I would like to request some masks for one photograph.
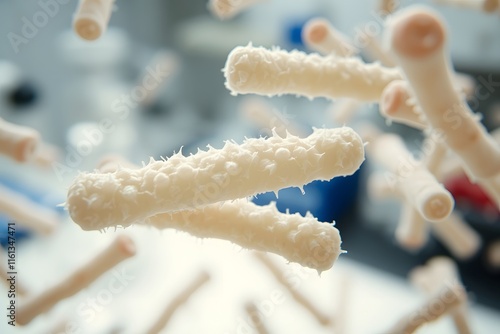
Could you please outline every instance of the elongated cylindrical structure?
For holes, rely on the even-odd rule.
[[[148,334],[156,334],[162,331],[168,323],[172,316],[179,307],[188,301],[189,298],[198,290],[210,280],[210,276],[207,272],[203,271],[196,276],[192,282],[191,282],[185,287],[169,302],[161,313],[159,317],[151,327],[145,332]]]
[[[454,201],[451,195],[421,163],[415,162],[411,155],[407,150],[402,140],[399,136],[391,134],[383,134],[370,146],[370,155],[379,163],[383,165],[394,174],[394,181],[399,188],[406,201],[414,207],[422,216],[425,220],[437,222],[446,219],[450,214],[454,206]]]
[[[268,329],[266,327],[262,315],[254,302],[248,301],[250,302],[245,303],[244,307],[246,313],[257,333],[258,334],[268,334],[270,333]]]
[[[402,208],[402,211],[399,223],[395,233],[397,242],[403,247],[410,250],[418,250],[427,242],[428,236],[428,224],[418,211],[411,206],[405,203]]]
[[[480,248],[482,244],[481,236],[464,221],[459,215],[453,213],[445,220],[435,224],[431,224],[432,232],[449,250],[455,257],[464,260],[470,258],[476,254]]]
[[[222,20],[231,18],[249,7],[250,7],[257,3],[261,2],[266,0],[209,0],[207,6],[211,13],[217,17]]]
[[[92,260],[74,272],[68,277],[44,291],[40,294],[32,296],[21,303],[17,311],[17,315],[16,320],[19,325],[26,325],[37,316],[47,311],[60,301],[64,299],[72,296],[89,285],[104,273],[119,263],[135,254],[136,250],[134,242],[128,237],[124,235],[120,235],[105,249]]]
[[[93,173],[83,173],[78,176],[68,190],[67,207],[72,219],[81,226],[98,224],[127,226],[159,213],[194,208],[221,201],[242,198],[269,191],[274,191],[293,186],[300,187],[315,180],[329,180],[334,177],[353,174],[360,166],[364,159],[364,146],[360,137],[351,128],[344,127],[335,129],[316,129],[309,137],[302,139],[294,136],[248,139],[241,145],[228,141],[222,149],[211,149],[186,157],[179,153],[164,161],[153,161],[139,170],[123,169],[109,174]]]
[[[0,212],[6,215],[11,219],[15,220],[18,224],[38,233],[46,235],[51,233],[56,227],[60,220],[58,214],[54,211],[33,202],[26,197],[4,186],[0,185]]]
[[[254,47],[250,44],[244,47],[237,47],[229,54],[223,71],[226,79],[226,86],[233,95],[254,93],[260,95],[273,96],[285,94],[294,94],[311,98],[323,97],[333,99],[344,97],[349,97],[365,101],[378,101],[384,89],[390,81],[402,78],[398,69],[389,69],[377,64],[365,64],[360,58],[340,58],[332,56],[323,57],[317,54],[308,54],[298,51],[289,52],[278,49],[269,50],[262,47]]]
[[[410,314],[401,319],[392,329],[386,332],[389,334],[409,334],[413,333],[424,324],[437,320],[442,316],[450,312],[466,300],[466,293],[462,286],[457,284],[445,286],[445,287],[431,297],[427,302],[423,304]]]
[[[387,85],[382,94],[380,104],[380,113],[385,117],[390,120],[410,126],[419,129],[424,129],[427,125],[426,120],[415,104],[414,100],[410,96],[407,84],[401,80],[396,80]]]
[[[202,238],[215,238],[230,241],[244,248],[270,252],[282,256],[289,261],[321,271],[329,269],[341,253],[341,241],[339,232],[332,224],[322,223],[308,213],[304,218],[298,214],[284,214],[278,211],[274,202],[263,207],[243,199],[212,204],[192,210],[182,210],[171,213],[163,213],[148,218],[140,224],[151,225],[159,229],[172,228]],[[92,225],[80,225],[85,230],[100,230],[113,226],[103,224],[103,222],[96,222]],[[108,158],[111,167],[107,172],[113,172],[118,168],[116,164],[112,165],[113,157]],[[133,165],[123,159],[115,157],[116,161],[121,161]]]
[[[360,33],[362,37],[363,45],[364,46],[363,51],[372,61],[378,61],[382,64],[387,67],[393,67],[397,66],[397,63],[393,56],[383,47],[381,42],[378,37],[373,35],[369,33]],[[364,30],[369,30],[368,25]]]
[[[443,286],[452,284],[455,285],[461,285],[457,268],[455,263],[450,258],[444,257],[435,257],[428,261],[426,266],[416,268],[411,271],[409,276],[410,282],[429,296],[436,294]],[[472,332],[467,318],[467,298],[465,298],[462,304],[450,312],[458,334],[471,334]]]
[[[341,57],[349,57],[359,52],[348,40],[345,36],[335,29],[326,19],[320,18],[313,18],[304,25],[302,29],[302,38],[305,44],[311,49],[318,52],[323,55],[333,55]]]
[[[254,255],[272,274],[278,282],[286,288],[290,293],[296,302],[308,311],[312,315],[323,325],[326,325],[330,323],[332,319],[318,308],[307,296],[303,294],[291,285],[289,281],[285,279],[282,272],[277,265],[264,254],[256,252]]]
[[[408,9],[401,13],[393,20],[391,41],[392,47],[400,65],[411,86],[419,105],[425,116],[429,125],[444,134],[444,141],[461,159],[469,175],[475,179],[487,179],[492,178],[500,172],[500,148],[488,134],[486,130],[476,118],[458,92],[454,88],[452,81],[452,72],[447,55],[445,55],[444,48],[447,37],[442,19],[433,12],[420,9]],[[495,190],[500,193],[500,189]]]
[[[40,140],[40,136],[38,132],[31,128],[17,125],[7,122],[0,118],[0,154],[8,156],[18,162],[25,162],[31,159],[34,155]]]
[[[433,0],[439,4],[455,6],[470,9],[479,10],[490,13],[496,11],[499,7],[499,0]]]
[[[108,23],[110,19],[114,3],[114,0],[80,0],[78,7],[73,19],[73,27],[78,36],[86,40],[96,40],[102,35],[107,28]]]

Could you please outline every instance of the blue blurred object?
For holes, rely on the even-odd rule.
[[[288,208],[290,213],[299,213],[304,216],[308,210],[320,221],[325,222],[331,222],[343,216],[355,202],[358,190],[360,169],[355,174],[345,177],[337,177],[329,181],[315,181],[305,186],[304,189],[304,196],[299,188],[288,188],[280,190],[278,194],[278,200],[273,192],[262,194],[255,197],[253,202],[259,205],[265,205],[274,200],[277,204],[278,211],[285,213]]]
[[[62,203],[63,199],[57,203],[57,199],[53,196],[51,196],[50,191],[45,191],[41,189],[34,189],[16,180],[0,177],[0,184],[26,197],[32,201],[40,205],[61,213],[65,210],[61,207],[57,207],[57,204]],[[13,220],[0,212],[0,243],[4,248],[8,241],[8,223]],[[16,243],[31,236],[32,232],[16,223]]]

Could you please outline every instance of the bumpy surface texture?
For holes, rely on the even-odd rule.
[[[348,127],[333,129],[316,129],[309,137],[302,139],[294,136],[248,139],[241,145],[228,141],[222,149],[209,149],[187,157],[177,153],[166,161],[152,161],[145,167],[138,169],[122,169],[112,173],[81,173],[69,188],[67,200],[67,208],[72,219],[81,226],[90,226],[97,224],[127,226],[159,213],[196,208],[221,201],[247,197],[269,191],[274,191],[293,186],[300,187],[315,180],[329,180],[334,177],[353,174],[364,160],[364,145],[358,134]]]
[[[272,50],[268,50],[262,47],[253,47],[251,44],[245,47],[236,47],[228,56],[224,70],[226,85],[233,95],[253,93],[263,95],[272,96],[286,94],[294,94],[307,97],[311,99],[319,97],[332,98],[348,97],[366,101],[379,101],[382,91],[392,80],[403,79],[398,69],[384,68],[379,63],[367,64],[358,58],[339,58],[332,56],[323,57],[317,54],[308,54],[298,51],[289,52],[276,48]]]
[[[274,203],[266,206],[258,206],[244,199],[213,204],[200,209],[171,213],[161,214],[148,218],[145,223],[160,228],[174,228],[202,238],[215,238],[228,240],[244,248],[271,252],[282,256],[289,261],[298,263],[304,266],[323,271],[331,267],[342,251],[340,247],[341,241],[339,231],[331,224],[320,222],[308,213],[304,218],[299,214],[283,214],[278,211]]]

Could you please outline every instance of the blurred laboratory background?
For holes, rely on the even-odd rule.
[[[110,239],[107,235],[83,231],[73,224],[62,207],[68,186],[80,171],[93,171],[101,159],[110,154],[120,155],[138,166],[152,158],[167,157],[180,150],[187,155],[209,145],[219,149],[227,139],[240,143],[247,137],[269,136],[272,130],[241,111],[245,103],[254,102],[270,106],[277,124],[287,124],[306,136],[315,127],[361,126],[369,123],[385,131],[401,135],[418,156],[423,138],[421,131],[397,123],[390,124],[380,115],[377,104],[360,104],[356,112],[347,119],[338,119],[331,113],[338,101],[291,96],[267,97],[232,96],[224,84],[223,68],[228,54],[235,47],[249,44],[310,52],[300,37],[303,24],[313,17],[324,17],[356,45],[361,44],[360,32],[383,36],[385,18],[380,12],[378,1],[284,0],[261,1],[231,19],[221,20],[207,10],[207,0],[117,0],[107,30],[96,41],[83,41],[72,29],[72,19],[79,1],[40,0],[36,1],[0,1],[0,119],[36,129],[55,157],[44,165],[23,165],[0,156],[0,184],[57,213],[68,234],[41,236],[19,225],[17,230],[18,276],[32,291],[40,291],[75,267],[71,263],[83,260]],[[500,328],[500,261],[488,257],[489,246],[500,241],[500,221],[497,207],[460,177],[447,184],[455,190],[457,211],[481,238],[481,246],[473,256],[461,259],[433,235],[419,251],[406,250],[397,244],[394,234],[400,215],[400,202],[389,199],[375,201],[367,195],[367,177],[377,167],[368,159],[355,175],[326,182],[315,182],[305,187],[305,196],[298,188],[281,191],[277,200],[274,194],[261,194],[254,199],[259,205],[278,200],[278,209],[303,213],[310,211],[321,221],[336,222],[347,254],[340,256],[339,271],[353,277],[351,302],[346,333],[381,333],[402,314],[397,305],[416,305],[424,299],[406,281],[410,270],[435,256],[444,255],[455,259],[474,312],[471,316],[475,333],[493,333]],[[251,280],[265,289],[264,298],[271,292],[256,274],[237,275],[226,266],[238,267],[242,251],[226,245],[209,252],[210,241],[199,242],[187,236],[132,228],[125,230],[137,237],[141,262],[131,266],[136,279],[129,295],[135,294],[133,304],[122,294],[104,310],[99,321],[86,322],[77,318],[80,330],[59,332],[90,333],[138,333],[149,318],[129,315],[134,325],[115,315],[131,313],[126,305],[136,305],[139,313],[148,313],[148,297],[153,305],[161,305],[186,278],[198,264],[224,272],[228,280],[242,281],[240,288],[259,293]],[[446,18],[450,37],[449,48],[454,68],[474,83],[468,103],[490,132],[500,127],[500,8],[492,13],[429,1],[400,1],[399,8],[418,2],[435,8]],[[163,333],[203,333],[191,323],[189,327],[181,322],[195,322],[197,315],[208,333],[255,333],[242,328],[236,310],[228,315],[232,325],[216,327],[225,321],[222,312],[213,328],[207,325],[215,319],[199,315],[200,309],[192,305]],[[318,304],[335,314],[339,284],[347,284],[333,273],[326,273],[320,279],[311,274],[303,286],[304,291],[318,297]],[[301,317],[303,312],[290,306],[262,320],[277,333],[325,333],[308,318],[294,328],[290,321]],[[63,312],[79,305],[77,300],[44,315],[31,325],[21,328],[7,326],[2,315],[1,333],[43,333],[69,313]],[[455,333],[451,322],[424,329],[421,333]],[[163,299],[158,299],[150,287],[174,277],[165,289]],[[150,255],[162,252],[185,252],[184,262],[171,254],[156,260]],[[139,89],[146,79],[152,82],[155,88],[145,94]],[[358,312],[369,312],[365,326],[356,322]],[[200,298],[209,302],[213,284]],[[227,260],[219,248],[225,246],[233,258]],[[151,282],[140,275],[142,271],[155,275]],[[0,233],[3,245],[7,242],[6,227]],[[361,57],[368,62],[375,60],[361,50]],[[173,242],[169,245],[155,246],[164,238]],[[0,222],[5,227],[10,217],[1,215]],[[0,289],[3,310],[7,293]],[[227,285],[221,283],[220,300]],[[263,269],[252,262],[247,268]],[[154,274],[154,267],[166,267]],[[362,278],[373,279],[373,286]],[[337,285],[327,287],[329,279]]]

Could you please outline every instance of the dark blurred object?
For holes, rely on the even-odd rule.
[[[21,108],[30,106],[34,104],[38,98],[38,93],[37,89],[34,85],[29,82],[25,81],[20,84],[16,87],[9,93],[7,97],[8,101],[13,107],[17,108]]]

